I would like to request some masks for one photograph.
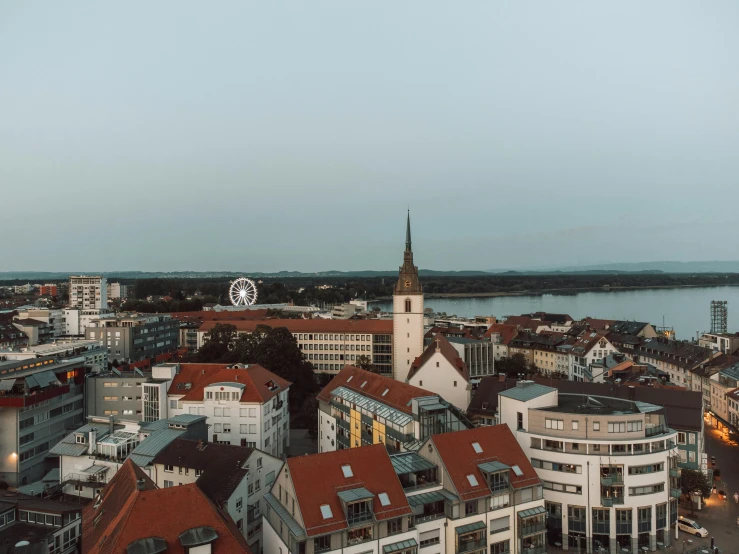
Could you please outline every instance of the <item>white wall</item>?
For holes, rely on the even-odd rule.
[[[466,411],[469,405],[471,392],[468,388],[468,384],[459,372],[440,351],[436,351],[425,363],[409,380],[410,384],[432,392],[439,395],[462,411]]]
[[[423,320],[424,300],[423,295],[393,295],[393,377],[401,382],[405,382],[412,363],[423,351],[423,343],[424,331]],[[409,314],[405,310],[405,302],[408,298],[411,302],[411,310]]]
[[[318,445],[319,447],[318,452],[330,452],[338,449],[336,442],[336,429],[337,425],[336,420],[333,416],[318,409],[319,426]]]

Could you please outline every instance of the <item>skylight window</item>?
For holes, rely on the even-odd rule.
[[[353,374],[352,376],[349,376],[348,380],[347,378],[347,383],[351,381],[353,378]]]
[[[519,476],[523,476],[523,472],[522,471],[518,465],[513,465],[512,468],[511,468],[515,475],[521,477]]]
[[[342,467],[342,471],[345,478],[349,478],[354,476],[352,469],[350,465],[343,465]]]
[[[479,484],[476,477],[472,474],[470,474],[466,476],[471,486],[475,487],[479,486]]]
[[[365,381],[361,384],[360,388],[363,388],[367,383],[367,381]]]
[[[383,398],[389,391],[389,387],[387,390],[386,388],[382,394]]]
[[[389,497],[387,493],[383,492],[378,495],[378,496],[381,506],[389,506],[390,502]]]
[[[483,452],[483,450],[479,443],[478,442],[474,442],[473,441],[472,446],[475,452],[479,454]]]
[[[326,504],[320,506],[320,508],[322,515],[324,519],[331,519],[333,516],[333,514],[330,506]]]

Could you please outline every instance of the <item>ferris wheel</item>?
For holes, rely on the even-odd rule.
[[[231,302],[234,306],[247,306],[255,304],[257,297],[257,291],[255,283],[250,279],[241,277],[232,282],[229,291],[229,295]]]

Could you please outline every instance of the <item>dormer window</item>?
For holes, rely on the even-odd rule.
[[[75,436],[77,438],[75,439],[77,444],[86,444],[86,437],[83,435],[79,435],[79,434]]]

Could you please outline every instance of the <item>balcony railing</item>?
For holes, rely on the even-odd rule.
[[[542,521],[543,522],[539,522],[528,524],[522,524],[520,527],[520,533],[521,537],[530,536],[546,530],[546,523]]]
[[[349,526],[359,525],[364,523],[373,521],[373,515],[370,513],[364,513],[360,514],[354,515],[348,517],[347,520]]]
[[[679,499],[682,495],[682,490],[679,488],[671,488],[670,490],[670,494],[672,498],[674,498]]]
[[[623,485],[623,475],[612,475],[601,477],[601,485],[605,486]]]
[[[417,515],[415,518],[415,524],[431,521],[442,518],[446,518],[446,513],[443,511],[438,513],[425,515]]]
[[[546,546],[538,546],[536,547],[530,547],[526,548],[526,547],[522,548],[520,551],[521,554],[546,554]]]
[[[487,548],[487,539],[485,537],[478,539],[466,540],[464,541],[460,540],[455,553],[460,554],[465,553]]]
[[[602,506],[607,507],[611,507],[615,505],[624,505],[624,497],[602,497],[601,502]]]
[[[669,473],[670,477],[678,478],[680,475],[679,469],[677,468],[670,468]]]

